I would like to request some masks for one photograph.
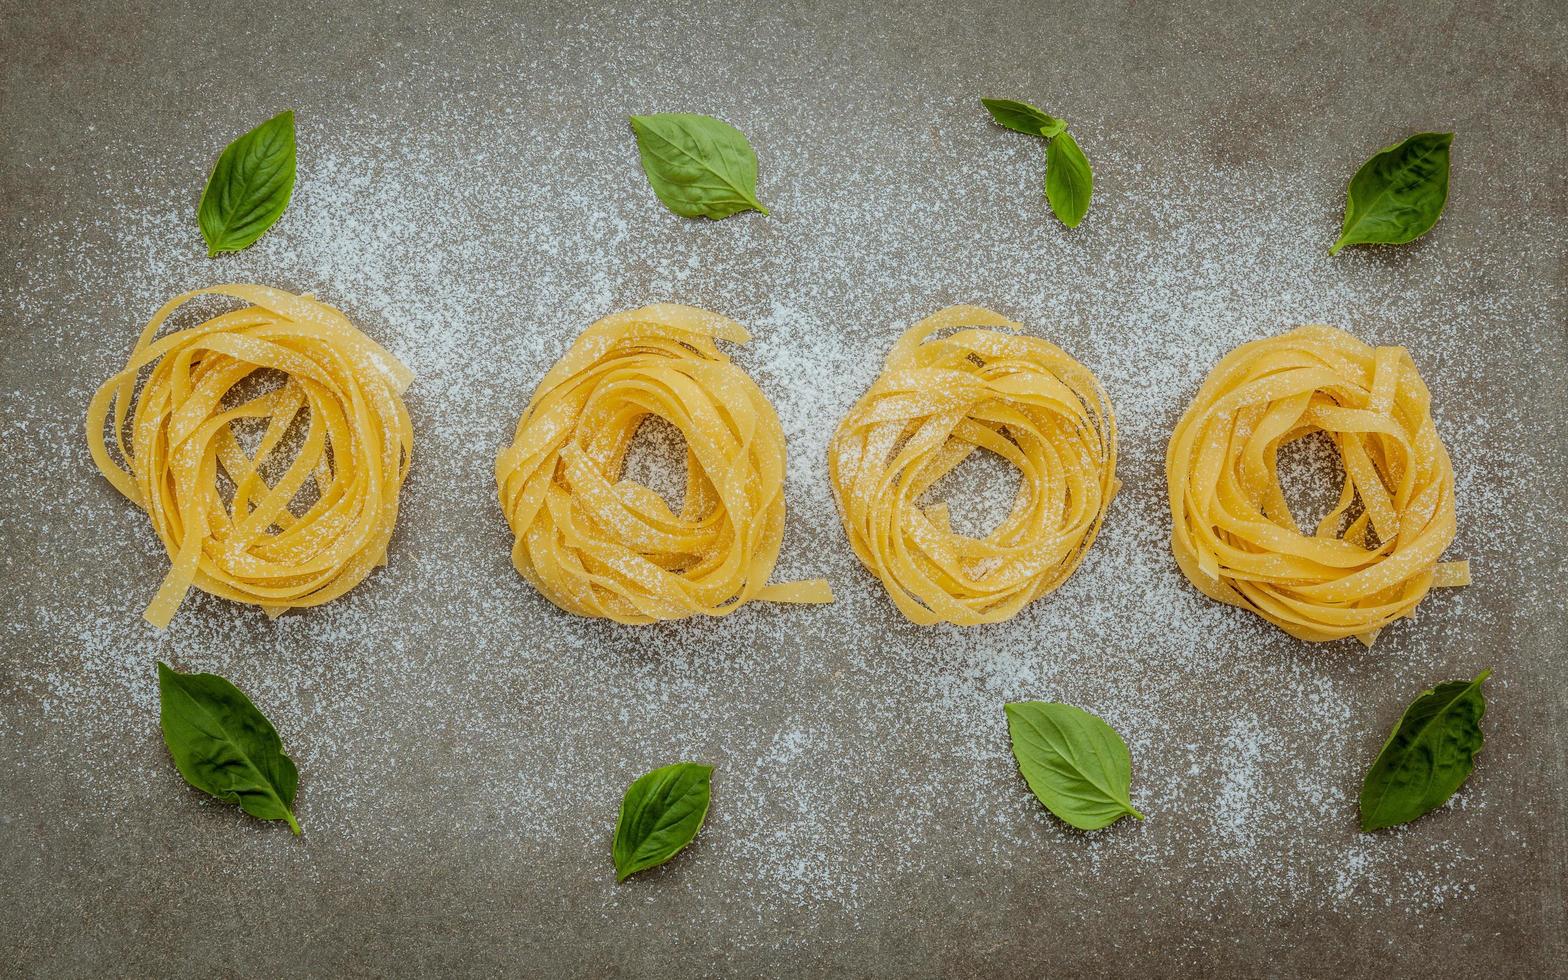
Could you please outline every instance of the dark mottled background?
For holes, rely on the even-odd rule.
[[[1563,975],[1565,856],[1565,449],[1568,40],[1562,3],[610,3],[0,3],[0,972],[21,975],[1017,976],[1022,975]],[[388,566],[333,605],[269,623],[257,611],[194,595],[165,634],[138,617],[167,565],[143,518],[91,470],[79,432],[86,399],[168,295],[229,278],[318,292],[410,363],[418,448]],[[734,354],[776,402],[790,440],[789,529],[777,577],[828,575],[840,602],[816,609],[753,607],[723,621],[630,630],[561,616],[512,573],[489,467],[534,384],[577,331],[603,313],[667,298],[735,315],[757,338]],[[1209,365],[1236,343],[1315,319],[1413,350],[1458,469],[1461,531],[1449,555],[1473,559],[1477,584],[1436,594],[1367,653],[1352,643],[1310,648],[1183,584],[1165,547],[1163,440]],[[903,324],[958,301],[989,304],[1061,343],[1104,379],[1120,415],[1124,489],[1088,562],[1062,590],[1000,628],[922,630],[901,622],[844,543],[824,478],[825,440]],[[301,768],[300,840],[185,788],[156,731],[153,659],[231,676],[273,717]],[[1359,835],[1354,806],[1360,777],[1398,713],[1424,686],[1494,667],[1480,767],[1452,805],[1401,831]],[[1000,704],[1023,697],[1067,699],[1103,714],[1132,745],[1135,803],[1150,819],[1080,836],[1029,798],[1009,758]],[[638,171],[626,113],[710,111],[742,127],[758,148],[768,216],[685,222],[659,208]],[[1355,165],[1418,129],[1455,129],[1453,197],[1436,231],[1409,247],[1327,255]],[[250,251],[207,260],[193,220],[202,178],[224,142],[287,105],[299,113],[300,183],[288,214]],[[607,849],[621,787],[644,770],[685,756],[716,764],[714,811],[698,843],[666,867],[617,887]],[[1040,200],[1043,147],[987,123],[979,95],[1023,97],[1067,118],[1097,170],[1096,203],[1081,228],[1064,232]],[[943,489],[977,521],[1007,495],[1006,472],[979,467]],[[1310,485],[1332,462],[1305,455],[1288,468]],[[649,447],[650,482],[671,449]]]

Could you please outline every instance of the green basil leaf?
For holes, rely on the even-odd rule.
[[[1364,832],[1409,822],[1446,802],[1474,770],[1474,757],[1484,743],[1480,725],[1486,706],[1481,686],[1492,671],[1484,670],[1472,681],[1449,681],[1425,692],[1406,709],[1365,777],[1360,799],[1361,826]]]
[[[1064,131],[1049,141],[1047,152],[1047,169],[1045,179],[1045,194],[1055,214],[1063,224],[1070,228],[1076,227],[1083,219],[1089,207],[1092,194],[1092,171],[1088,161],[1071,134]]]
[[[238,803],[247,813],[264,820],[285,820],[296,835],[302,831],[291,809],[299,780],[295,764],[284,752],[275,728],[244,694],[226,680],[213,674],[176,672],[159,661],[160,720],[165,742],[180,773],[191,785],[224,801]]]
[[[1005,128],[1021,133],[1048,138],[1054,137],[1065,131],[1067,125],[1065,121],[1049,115],[1027,103],[1005,99],[982,98],[981,102],[990,113],[994,121]]]
[[[238,251],[253,243],[278,220],[288,205],[296,177],[295,123],[292,111],[285,110],[229,144],[219,156],[202,195],[198,209],[198,221],[212,257],[221,252]]]
[[[769,213],[756,197],[757,158],[742,132],[710,115],[667,113],[629,117],[636,136],[643,168],[656,195],[670,210],[684,217],[704,217],[715,220],[747,210]]]
[[[1004,705],[1014,756],[1031,791],[1057,817],[1080,830],[1100,829],[1127,815],[1144,818],[1130,803],[1131,762],[1128,747],[1118,734],[1099,717],[1076,707],[1062,703],[1020,702]]]
[[[632,874],[666,862],[687,846],[701,829],[709,806],[712,766],[683,762],[653,770],[633,782],[624,794],[612,848],[618,879],[623,881]]]
[[[1452,133],[1417,133],[1400,143],[1384,148],[1360,167],[1348,185],[1346,210],[1340,238],[1328,249],[1331,256],[1349,244],[1404,244],[1429,231],[1441,215],[1448,194]]]

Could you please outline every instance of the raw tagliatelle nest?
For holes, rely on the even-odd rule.
[[[897,607],[913,622],[970,625],[1003,621],[1062,584],[1084,559],[1099,530],[1116,489],[1116,423],[1110,402],[1092,372],[1051,342],[1015,332],[1020,326],[980,306],[953,306],[915,324],[894,344],[881,374],[838,427],[828,453],[831,478],[848,538],[863,565],[880,579]],[[946,503],[921,504],[921,497],[937,481],[982,447],[1010,461],[1023,480],[1007,519],[982,539],[953,532]],[[932,335],[954,328],[958,331],[940,338]]]
[[[827,602],[833,598],[825,580],[768,585],[781,545],[784,523],[785,438],[776,413],[757,385],[716,346],[715,339],[744,344],[750,335],[734,320],[704,310],[673,304],[658,304],[605,317],[587,328],[540,382],[517,426],[514,441],[497,457],[496,474],[501,507],[515,536],[513,562],[519,573],[562,610],[637,625],[698,615],[724,616],[750,601]],[[685,437],[687,488],[679,514],[649,487],[622,477],[627,450],[640,425],[651,414],[664,419]]]
[[[1355,636],[1369,646],[1383,627],[1413,612],[1432,587],[1468,584],[1468,563],[1438,561],[1456,534],[1454,472],[1430,415],[1430,394],[1404,347],[1372,347],[1333,326],[1312,325],[1243,345],[1226,356],[1210,373],[1173,433],[1166,458],[1175,557],[1189,581],[1211,598],[1249,609],[1300,639],[1322,641]],[[1309,534],[1301,531],[1281,491],[1275,463],[1280,446],[1319,430],[1329,436],[1338,450],[1346,474],[1337,504]]]
[[[123,370],[106,380],[90,402],[86,423],[89,450],[100,471],[122,494],[145,510],[173,562],[145,615],[150,622],[166,627],[190,587],[263,608],[270,615],[327,602],[354,587],[384,561],[412,451],[412,428],[401,395],[413,378],[407,368],[351,324],[341,312],[311,297],[255,285],[222,285],[178,295],[163,306],[146,326]],[[167,318],[183,303],[202,295],[228,296],[252,304],[220,314],[196,326],[158,336]],[[234,426],[248,422],[263,430],[253,450],[247,450]],[[273,373],[282,383],[269,388],[253,375]],[[308,419],[301,439],[291,429]],[[290,462],[285,457],[296,441],[299,449]]]

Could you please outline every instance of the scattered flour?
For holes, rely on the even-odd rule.
[[[1508,630],[1549,604],[1538,529],[1562,528],[1548,501],[1517,492],[1542,476],[1536,456],[1500,450],[1528,437],[1527,418],[1508,409],[1469,413],[1470,388],[1542,331],[1505,326],[1563,306],[1550,281],[1501,295],[1486,284],[1509,271],[1510,256],[1452,254],[1442,230],[1401,255],[1323,255],[1343,174],[1228,164],[1197,179],[1102,138],[1086,144],[1105,183],[1085,224],[1066,234],[1038,200],[1043,155],[1032,141],[998,136],[968,102],[934,105],[931,140],[870,140],[902,149],[850,162],[803,138],[741,106],[711,106],[750,133],[762,156],[761,195],[775,212],[710,223],[674,219],[650,195],[616,113],[540,115],[501,101],[488,123],[517,146],[475,133],[464,108],[439,132],[373,114],[340,131],[301,112],[301,181],[283,221],[252,250],[208,261],[191,217],[209,147],[110,153],[99,183],[130,188],[92,213],[20,217],[37,249],[19,256],[0,287],[9,327],[31,337],[27,369],[9,369],[0,399],[0,483],[23,490],[0,503],[5,642],[29,650],[3,736],[39,731],[30,714],[78,737],[41,746],[37,769],[70,756],[89,807],[153,809],[196,823],[155,739],[154,657],[231,676],[278,722],[304,776],[300,814],[311,838],[388,856],[366,872],[387,875],[391,858],[469,847],[513,869],[530,854],[575,887],[599,890],[605,915],[645,897],[609,886],[606,841],[621,787],[649,767],[689,756],[716,763],[715,802],[703,840],[660,879],[676,889],[720,880],[765,922],[787,909],[850,918],[896,900],[904,881],[975,868],[996,877],[1046,849],[1071,881],[1112,874],[1146,890],[1175,875],[1194,897],[1236,895],[1253,907],[1422,908],[1465,899],[1480,866],[1520,855],[1526,842],[1488,829],[1521,743],[1500,730],[1453,813],[1416,831],[1359,836],[1354,825],[1358,779],[1400,708],[1426,684],[1475,670],[1473,631]],[[259,613],[194,593],[165,634],[139,620],[166,566],[145,519],[97,477],[82,443],[79,417],[93,387],[118,365],[148,314],[173,293],[225,279],[310,291],[338,307],[412,367],[416,456],[388,566],[337,603],[270,623]],[[514,575],[491,468],[534,384],[580,329],[604,313],[662,299],[707,306],[738,318],[756,338],[731,354],[775,401],[789,441],[789,525],[775,580],[826,575],[840,598],[823,609],[753,606],[725,620],[628,629],[563,616]],[[1450,554],[1477,559],[1478,586],[1437,594],[1365,654],[1348,644],[1312,649],[1187,587],[1167,552],[1163,442],[1206,369],[1239,342],[1312,321],[1342,324],[1371,342],[1407,342],[1435,392],[1435,416],[1457,464],[1462,530]],[[1097,372],[1116,405],[1124,487],[1087,562],[1062,589],[1001,627],[920,629],[903,622],[845,543],[825,476],[831,429],[874,377],[891,342],[913,320],[954,301],[987,304],[1052,339]],[[1010,759],[1001,704],[1022,698],[1063,699],[1100,713],[1128,739],[1134,762],[1133,801],[1149,818],[1081,836],[1051,819],[1028,794]],[[942,494],[972,496],[977,527],[1005,513],[1016,478],[983,465],[943,481]],[[678,500],[680,438],[652,432],[632,472]],[[1216,198],[1236,208],[1224,227],[1204,216]],[[43,549],[57,554],[47,577],[27,569]],[[232,834],[238,825],[202,823],[192,833]]]

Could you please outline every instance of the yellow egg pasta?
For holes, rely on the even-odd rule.
[[[1019,325],[981,307],[954,305],[915,324],[895,343],[878,378],[838,427],[829,450],[830,476],[848,538],[863,565],[880,578],[896,606],[914,623],[972,625],[1004,621],[1063,583],[1086,557],[1116,490],[1116,427],[1111,404],[1092,372],[1052,343],[1016,332]],[[922,494],[980,447],[1000,455],[1018,468],[1023,480],[1008,518],[982,539],[953,532],[946,503],[920,504]]]
[[[500,504],[515,537],[512,560],[518,572],[558,607],[575,614],[638,625],[699,615],[725,616],[751,600],[823,604],[833,598],[826,580],[768,584],[781,545],[784,523],[785,438],[775,411],[756,384],[717,347],[715,339],[744,344],[751,338],[739,323],[709,311],[673,304],[658,304],[608,316],[591,325],[542,379],[517,425],[514,441],[500,453],[495,467]],[[622,476],[626,453],[639,426],[651,414],[666,420],[685,436],[687,489],[678,515],[655,491]]]
[[[1334,327],[1311,324],[1273,338],[1246,343],[1227,355],[1210,373],[1171,437],[1166,464],[1173,527],[1172,548],[1181,570],[1196,587],[1214,599],[1248,609],[1304,641],[1323,641],[1355,636],[1369,647],[1381,629],[1412,612],[1432,587],[1469,584],[1468,563],[1439,561],[1456,534],[1454,472],[1430,415],[1430,393],[1404,347],[1372,347]],[[1318,430],[1327,434],[1337,448],[1346,474],[1337,504],[1309,535],[1301,531],[1281,491],[1276,466],[1279,447]]]
[[[407,367],[352,325],[341,312],[310,297],[262,286],[230,284],[185,293],[165,303],[145,328],[124,369],[104,382],[91,400],[85,424],[89,448],[100,471],[122,494],[146,511],[173,564],[144,616],[158,627],[166,627],[192,585],[212,594],[261,607],[270,616],[341,596],[384,562],[412,449],[412,428],[401,396],[413,378]],[[203,295],[226,296],[251,304],[213,316],[202,324],[158,336],[167,318],[185,302]],[[248,452],[232,424],[246,419],[264,430],[253,452]],[[296,456],[284,466],[290,428],[306,425]]]

